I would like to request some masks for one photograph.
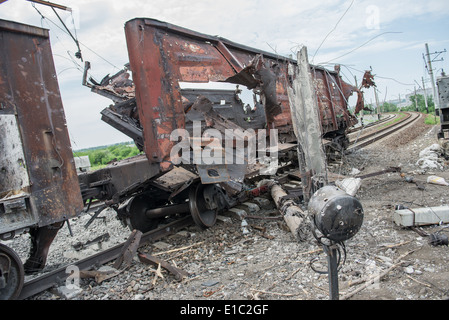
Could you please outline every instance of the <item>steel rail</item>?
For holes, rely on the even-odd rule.
[[[353,145],[357,144],[362,141],[366,140],[382,132],[386,131],[405,121],[410,118],[411,114],[410,113],[406,113],[407,116],[404,118],[399,120],[397,123],[391,124],[381,129],[373,131],[370,133],[368,133],[354,139],[354,142],[350,141],[351,145]]]
[[[95,266],[103,265],[118,258],[123,249],[124,243],[122,243],[96,254],[75,262],[73,262],[50,272],[25,282],[21,292],[17,300],[23,300],[49,289],[54,286],[62,284],[69,276],[66,272],[68,266],[75,266],[79,268],[79,270],[87,270]],[[189,215],[184,217],[143,234],[140,241],[139,246],[158,240],[168,235],[174,234],[181,229],[193,224],[193,218]]]
[[[364,147],[377,141],[389,135],[394,133],[404,127],[411,124],[421,117],[421,115],[416,113],[411,113],[407,112],[407,117],[398,122],[387,127],[372,133],[364,136],[358,139],[357,142],[352,144],[346,151],[346,153],[350,153],[354,151]]]
[[[391,115],[387,115],[389,116],[380,120],[375,121],[363,126],[358,126],[360,127],[353,128],[347,131],[347,134],[350,135],[359,131],[363,129],[367,129],[381,124],[385,122],[389,121],[393,119],[397,116],[397,114],[393,114]]]

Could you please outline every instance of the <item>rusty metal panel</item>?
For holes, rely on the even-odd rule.
[[[185,124],[184,115],[184,110],[179,89],[179,81],[194,82],[203,82],[223,80],[234,74],[230,66],[226,70],[222,70],[222,56],[210,44],[192,39],[185,40],[185,36],[176,36],[172,34],[167,34],[164,29],[153,25],[145,19],[136,19],[126,23],[125,30],[130,64],[136,89],[136,101],[139,108],[139,117],[143,130],[145,152],[150,162],[161,162],[169,159],[170,151],[173,144],[169,139],[171,132],[177,128],[184,128]],[[213,72],[214,68],[218,69],[222,72]]]
[[[22,148],[29,180],[29,184],[24,191],[28,194],[29,206],[27,210],[31,212],[34,217],[33,225],[43,226],[70,218],[80,213],[84,209],[70,142],[66,125],[65,116],[60,94],[47,30],[4,20],[0,20],[0,116],[16,120],[20,135],[21,144],[14,147]],[[2,132],[2,145],[6,146],[11,136]],[[2,224],[1,233],[10,227]],[[17,173],[6,170],[9,175]],[[12,190],[1,190],[5,192]]]
[[[159,162],[168,161],[171,147],[173,143],[169,141],[169,136],[172,130],[185,127],[184,110],[179,82],[214,82],[223,81],[245,85],[251,88],[256,87],[260,81],[256,80],[251,73],[252,68],[251,64],[258,52],[242,46],[237,46],[223,39],[202,34],[155,20],[149,19],[135,19],[126,23],[125,28],[130,65],[136,89],[136,102],[139,108],[139,117],[143,130],[146,154],[151,162]]]

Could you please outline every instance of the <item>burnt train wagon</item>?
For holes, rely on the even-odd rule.
[[[94,92],[112,99],[113,104],[101,111],[102,120],[129,136],[143,153],[135,157],[112,163],[103,169],[76,174],[75,167],[53,63],[47,30],[1,20],[0,99],[0,176],[0,239],[6,240],[25,230],[30,230],[33,245],[24,269],[31,272],[43,268],[50,245],[60,226],[67,220],[78,215],[95,200],[116,210],[118,218],[131,228],[146,232],[156,227],[168,217],[191,215],[195,223],[202,228],[212,227],[219,212],[233,206],[243,199],[247,189],[246,178],[267,173],[267,159],[280,158],[286,162],[296,160],[296,138],[293,130],[287,89],[293,80],[287,69],[295,60],[235,43],[225,39],[196,32],[153,19],[138,18],[127,22],[125,28],[129,62],[122,71],[99,82],[86,78],[90,65],[87,61],[82,83]],[[331,70],[316,66],[310,66],[316,90],[323,137],[331,148],[344,149],[347,144],[346,130],[358,121],[348,110],[348,98],[354,91],[359,94],[358,110],[362,101],[359,89],[341,80],[338,68]],[[0,298],[16,298],[22,286],[24,270],[19,257],[9,248],[0,245]],[[228,141],[225,130],[244,133],[230,138],[230,145],[234,152],[242,146],[243,162],[210,163],[190,161],[195,158],[195,151],[204,150],[211,140],[223,147]],[[247,157],[248,137],[263,131],[268,132],[260,141],[265,148],[257,148],[256,161]],[[236,89],[226,89],[182,87],[182,83],[231,83]],[[171,136],[178,129],[188,134],[187,147],[176,153],[172,153],[180,138]],[[242,101],[242,87],[251,90],[254,105],[248,105]],[[218,136],[194,135],[197,123],[200,130],[215,129]],[[241,146],[237,143],[240,138],[247,139]],[[269,144],[277,141],[275,151]],[[232,154],[231,159],[236,160],[237,156]]]
[[[28,229],[33,238],[30,255],[24,266],[16,253],[3,244],[0,244],[0,299],[14,298],[19,295],[23,282],[24,270],[31,271],[44,267],[49,246],[57,231],[65,221],[80,214],[83,209],[83,204],[57,80],[49,38],[48,30],[8,21],[0,20],[0,183],[0,240],[8,240]]]
[[[244,177],[260,173],[264,163],[258,157],[257,165],[234,166],[226,163],[210,165],[196,164],[174,165],[172,150],[177,141],[170,136],[175,129],[186,129],[194,141],[193,123],[200,121],[202,129],[215,128],[224,133],[225,129],[258,130],[276,129],[279,155],[290,155],[290,161],[295,159],[287,151],[296,149],[287,89],[292,80],[288,72],[288,65],[297,61],[262,51],[221,38],[200,33],[153,19],[138,18],[127,22],[125,28],[129,59],[123,70],[98,82],[86,77],[91,64],[86,62],[83,84],[96,93],[110,98],[114,103],[102,111],[102,120],[129,136],[147,156],[124,161],[94,172],[80,175],[80,183],[84,197],[101,199],[116,207],[119,217],[133,228],[148,230],[157,222],[156,217],[183,209],[189,210],[200,226],[207,227],[214,223],[217,208],[229,206],[242,190]],[[311,72],[315,83],[323,136],[330,148],[344,150],[348,143],[345,130],[358,122],[348,109],[348,97],[356,91],[358,95],[357,111],[363,108],[362,92],[357,88],[341,80],[338,66],[333,70],[311,65]],[[235,85],[235,89],[193,88],[184,84],[202,84],[229,83]],[[254,102],[251,107],[242,101],[242,87],[252,90]],[[144,166],[136,171],[126,169],[133,166]],[[208,140],[202,135],[200,144]],[[182,157],[192,159],[192,154]],[[224,137],[219,144],[225,145]],[[185,202],[191,203],[188,209]]]

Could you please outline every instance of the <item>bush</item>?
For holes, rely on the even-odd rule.
[[[139,149],[133,144],[129,142],[106,146],[104,146],[74,151],[74,156],[88,156],[91,164],[91,169],[97,169],[104,166],[109,162],[114,160],[118,161],[127,158],[137,155],[140,153]]]

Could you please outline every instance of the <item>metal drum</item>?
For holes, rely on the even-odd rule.
[[[340,189],[334,186],[324,186],[315,192],[311,198],[308,205],[308,210],[317,229],[322,233],[324,237],[335,242],[339,242],[347,240],[354,236],[359,230],[363,222],[364,215],[362,206],[359,200]]]

